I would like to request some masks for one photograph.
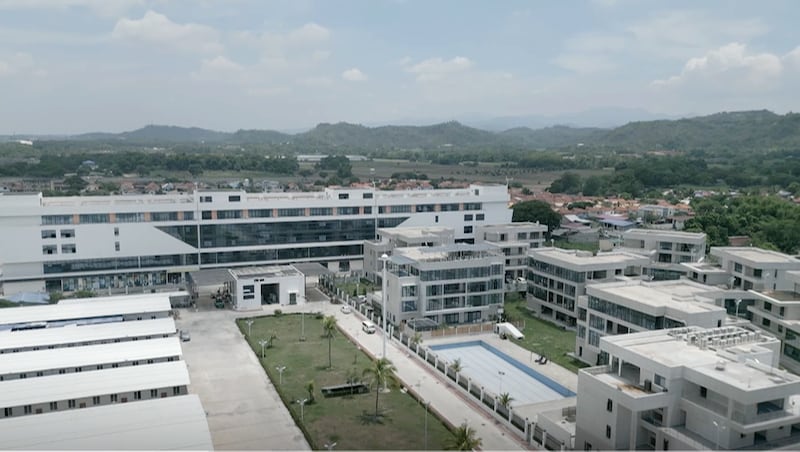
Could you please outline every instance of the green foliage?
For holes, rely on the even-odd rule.
[[[554,181],[548,189],[549,192],[558,193],[576,194],[582,191],[582,182],[579,175],[571,172],[565,172],[562,176]]]
[[[374,387],[376,396],[375,401],[375,417],[379,417],[379,397],[383,386],[396,387],[399,385],[399,380],[396,375],[396,368],[390,360],[386,358],[381,358],[373,361],[369,367],[363,369],[362,376]]]
[[[548,226],[548,233],[559,227],[561,220],[561,215],[554,211],[546,202],[538,200],[531,200],[518,203],[513,206],[512,222],[538,222]]]
[[[307,399],[307,403],[312,405],[315,401],[315,382],[312,380],[307,382],[305,388],[308,396]]]
[[[328,368],[332,368],[332,358],[331,351],[332,341],[337,331],[337,320],[335,316],[330,315],[324,317],[322,325],[323,329],[323,337],[328,338],[328,355],[329,361]]]
[[[325,157],[316,165],[318,169],[325,170],[331,170],[335,171],[338,178],[348,178],[352,176],[352,166],[349,159],[343,155],[331,155]]]
[[[274,316],[279,317],[283,315],[283,311],[280,309],[276,309],[273,311],[274,315]]]
[[[515,399],[507,392],[503,393],[498,396],[498,403],[503,406],[507,408],[509,407],[511,403]]]
[[[442,446],[444,450],[472,451],[478,448],[482,445],[482,440],[477,435],[476,430],[464,423],[455,429],[453,438],[446,440]]]
[[[718,196],[696,199],[691,203],[696,215],[685,223],[688,231],[701,231],[707,233],[709,246],[727,246],[729,237],[739,235],[747,235],[751,237],[754,245],[791,254],[796,253],[800,245],[800,206],[774,196],[743,196],[737,197]]]

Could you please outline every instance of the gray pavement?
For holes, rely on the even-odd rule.
[[[191,377],[190,392],[199,395],[206,413],[213,444],[216,450],[310,450],[309,445],[291,417],[259,363],[234,323],[235,317],[253,315],[252,313],[237,313],[227,310],[199,311],[180,309],[180,319],[175,320],[178,328],[189,330],[191,334],[191,341],[183,343],[183,354]]]

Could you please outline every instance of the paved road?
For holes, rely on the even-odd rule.
[[[216,450],[309,450],[310,446],[294,422],[262,368],[236,326],[234,319],[239,315],[253,315],[219,310],[198,312],[182,309],[176,323],[178,328],[190,330],[192,341],[183,343],[183,353],[191,378],[190,392],[198,394],[206,411],[213,444]]]

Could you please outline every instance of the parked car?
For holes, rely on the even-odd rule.
[[[345,314],[350,314],[352,311],[352,309],[350,305],[349,305],[346,304],[341,307],[341,312]]]
[[[181,330],[180,333],[180,337],[181,341],[186,342],[191,340],[190,332],[187,330]]]

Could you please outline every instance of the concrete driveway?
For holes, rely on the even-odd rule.
[[[310,450],[310,446],[294,422],[256,358],[244,340],[234,321],[237,313],[226,310],[198,311],[182,309],[176,323],[178,328],[188,330],[191,335],[191,341],[183,343],[184,359],[188,367],[191,379],[190,392],[199,396],[206,411],[213,444],[216,450]]]

